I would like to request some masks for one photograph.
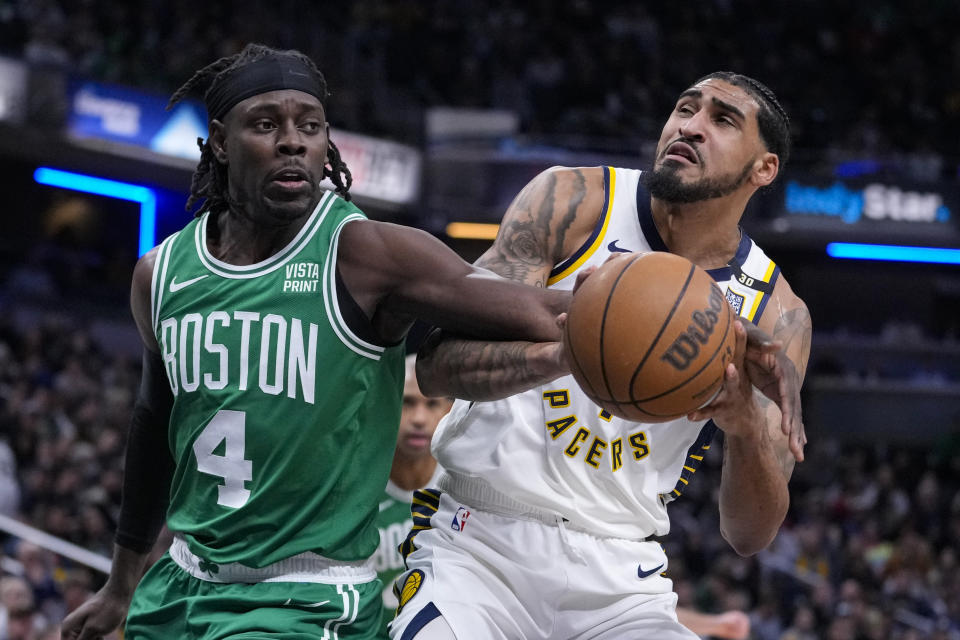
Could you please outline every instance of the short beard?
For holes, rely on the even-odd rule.
[[[692,203],[726,196],[740,188],[748,179],[753,167],[753,161],[750,161],[738,175],[729,175],[716,178],[705,178],[692,183],[683,183],[677,174],[675,166],[667,164],[657,169],[643,172],[641,176],[641,182],[648,190],[653,197],[667,202],[681,204]]]

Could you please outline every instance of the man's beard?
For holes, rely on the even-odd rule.
[[[676,166],[671,162],[657,169],[643,172],[641,178],[642,183],[654,198],[673,203],[692,203],[722,197],[734,192],[749,178],[754,162],[750,161],[738,175],[730,174],[715,178],[704,178],[692,183],[684,183],[678,175]]]

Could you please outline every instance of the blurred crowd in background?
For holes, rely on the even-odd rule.
[[[519,115],[521,133],[583,148],[612,148],[655,138],[679,90],[719,65],[755,76],[773,88],[792,117],[798,162],[813,156],[836,160],[851,155],[896,158],[896,170],[916,180],[957,179],[960,131],[960,2],[933,0],[924,3],[726,0],[689,3],[469,0],[358,0],[338,4],[281,0],[238,8],[224,1],[144,0],[134,3],[99,0],[0,0],[0,53],[56,70],[169,95],[202,65],[254,41],[302,50],[313,57],[330,80],[330,120],[345,129],[424,145],[424,110],[434,106],[507,109]],[[770,550],[752,559],[738,558],[717,535],[718,442],[682,498],[670,505],[673,530],[664,540],[680,602],[709,612],[738,608],[749,612],[756,640],[950,640],[960,636],[960,440],[945,436],[936,446],[912,449],[876,440],[852,444],[818,433],[791,482],[792,506],[785,526]],[[120,498],[125,434],[139,376],[139,358],[128,349],[104,348],[104,339],[74,312],[50,312],[65,291],[100,300],[132,327],[119,296],[92,293],[84,281],[94,279],[121,293],[129,278],[128,271],[36,246],[29,258],[2,276],[0,295],[0,512],[108,557]],[[0,640],[53,639],[59,619],[101,584],[104,576],[21,540],[0,535]],[[812,361],[811,372],[872,378],[887,375],[882,368]],[[921,328],[891,321],[884,329],[898,345],[923,341]],[[30,297],[46,310],[14,323],[12,309]],[[943,385],[943,378],[920,377],[923,386]]]
[[[0,0],[0,53],[99,80],[171,93],[200,66],[254,41],[299,49],[315,58],[332,85],[331,120],[340,128],[422,143],[424,108],[438,105],[506,109],[520,114],[522,132],[602,139],[654,138],[678,92],[718,65],[754,76],[774,88],[792,118],[797,148],[828,156],[849,153],[902,156],[901,168],[920,180],[957,176],[955,140],[960,136],[960,41],[955,36],[960,4],[949,0],[906,3],[887,0],[842,3],[814,0],[784,3],[755,0],[714,0],[696,3],[645,3],[629,1],[545,0],[518,3],[507,0],[358,0],[342,3],[278,0],[268,3],[192,2],[188,0],[143,0],[128,3],[109,0]]]
[[[670,505],[672,532],[663,539],[680,602],[704,611],[744,610],[751,616],[755,640],[952,640],[960,637],[960,438],[923,450],[872,442],[844,444],[824,434],[811,440],[807,461],[797,467],[791,484],[792,506],[783,529],[769,550],[751,559],[739,558],[718,535],[717,495],[721,446],[718,441],[682,497]],[[0,511],[101,554],[109,556],[120,497],[126,427],[139,375],[135,358],[107,353],[80,323],[52,313],[21,329],[0,323]],[[15,538],[0,536],[4,577],[0,583],[0,638],[36,640],[102,583],[104,576]]]

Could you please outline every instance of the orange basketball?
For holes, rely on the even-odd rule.
[[[683,257],[664,252],[625,254],[612,258],[584,281],[572,299],[565,328],[564,349],[574,377],[585,393],[600,407],[617,416],[637,422],[664,422],[687,414],[709,402],[722,385],[724,367],[732,359],[735,347],[734,314],[721,291],[709,274]]]

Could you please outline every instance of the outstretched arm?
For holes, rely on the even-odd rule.
[[[578,248],[589,235],[600,214],[605,194],[602,168],[553,168],[538,175],[518,195],[505,213],[495,242],[475,264],[510,279],[540,288],[545,288],[551,269]],[[429,395],[447,395],[473,400],[491,400],[515,394],[566,374],[568,370],[558,338],[547,342],[514,341],[510,342],[493,342],[468,339],[455,332],[440,330],[430,336],[418,354],[417,375],[422,390]]]
[[[786,514],[789,503],[788,482],[797,459],[802,460],[803,427],[798,405],[792,433],[784,433],[781,409],[759,390],[766,382],[764,373],[745,363],[746,340],[742,325],[737,324],[737,346],[734,361],[728,365],[723,390],[711,404],[691,416],[696,419],[711,418],[724,432],[724,454],[720,493],[721,534],[740,555],[750,555],[763,549],[773,540]],[[769,331],[782,346],[782,354],[788,361],[780,372],[783,376],[797,376],[790,384],[800,388],[809,355],[812,327],[806,305],[793,294],[785,280],[781,278],[770,304],[778,313],[765,317],[760,327]],[[790,449],[796,443],[797,450]]]
[[[750,620],[746,613],[738,610],[732,610],[718,614],[712,614],[702,613],[685,607],[677,606],[676,611],[679,622],[698,635],[731,640],[745,640],[749,635],[751,625]]]

